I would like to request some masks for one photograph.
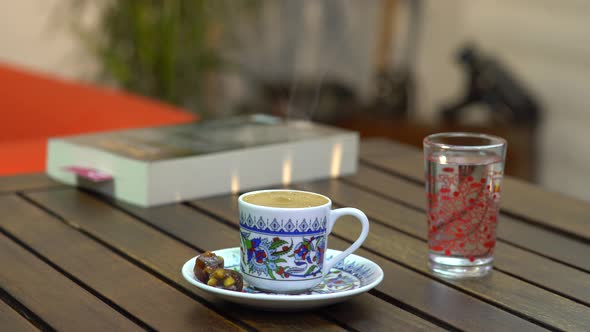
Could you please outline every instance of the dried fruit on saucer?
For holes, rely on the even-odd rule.
[[[238,272],[234,270],[228,269],[218,268],[210,274],[209,279],[207,282],[207,285],[219,288],[235,291],[242,291],[243,285],[243,280],[242,275]]]
[[[196,262],[194,268],[194,273],[198,280],[204,283],[207,283],[209,279],[212,272],[219,268],[224,268],[224,261],[223,257],[219,256],[209,251],[207,251],[197,257]]]
[[[198,256],[197,255],[194,271],[196,278],[200,281],[210,286],[236,291],[242,291],[243,285],[243,277],[239,272],[228,269],[224,269],[224,257],[218,256],[213,252],[207,251]]]

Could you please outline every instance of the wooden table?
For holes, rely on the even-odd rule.
[[[343,330],[366,331],[389,330],[460,330],[479,331],[490,330],[523,331],[543,329],[577,331],[590,330],[590,205],[547,191],[512,178],[505,179],[495,265],[495,270],[487,277],[475,280],[453,281],[433,276],[426,267],[427,257],[422,158],[419,150],[384,140],[367,140],[362,143],[360,168],[356,175],[339,179],[300,184],[292,187],[323,193],[331,197],[337,206],[353,206],[365,210],[371,221],[371,232],[359,254],[376,262],[384,269],[385,279],[376,289],[344,303],[310,312],[294,313],[259,312],[222,302],[185,282],[178,271],[184,262],[204,250],[238,246],[236,196],[224,196],[147,209],[138,208],[53,182],[41,174],[0,178],[0,331],[48,329],[77,331],[154,330],[178,331],[187,330]],[[358,223],[339,222],[335,227],[329,243],[332,248],[340,249],[347,246],[358,234]]]

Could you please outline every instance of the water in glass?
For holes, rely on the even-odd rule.
[[[434,153],[426,159],[426,191],[428,202],[427,216],[428,225],[429,263],[432,271],[450,276],[479,276],[487,274],[492,268],[493,252],[496,240],[496,229],[500,197],[500,187],[503,171],[503,161],[499,156],[482,151],[478,153],[455,151],[449,151],[442,153]]]

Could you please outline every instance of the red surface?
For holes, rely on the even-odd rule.
[[[0,152],[1,156],[0,175],[7,175],[23,173],[41,172],[45,172],[46,144],[47,139],[43,138],[12,141],[0,141]]]
[[[144,98],[113,90],[69,82],[0,65],[0,175],[45,171],[46,138],[52,137],[100,131],[180,123],[195,120],[195,115],[175,107]]]

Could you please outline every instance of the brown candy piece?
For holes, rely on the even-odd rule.
[[[209,251],[207,251],[197,257],[196,262],[194,268],[194,273],[198,280],[204,283],[207,283],[209,279],[212,272],[219,268],[224,268],[224,262],[223,257],[219,256]]]
[[[241,291],[243,287],[243,282],[242,275],[238,272],[234,270],[218,268],[210,274],[209,280],[207,281],[207,285],[219,288],[235,291]]]

